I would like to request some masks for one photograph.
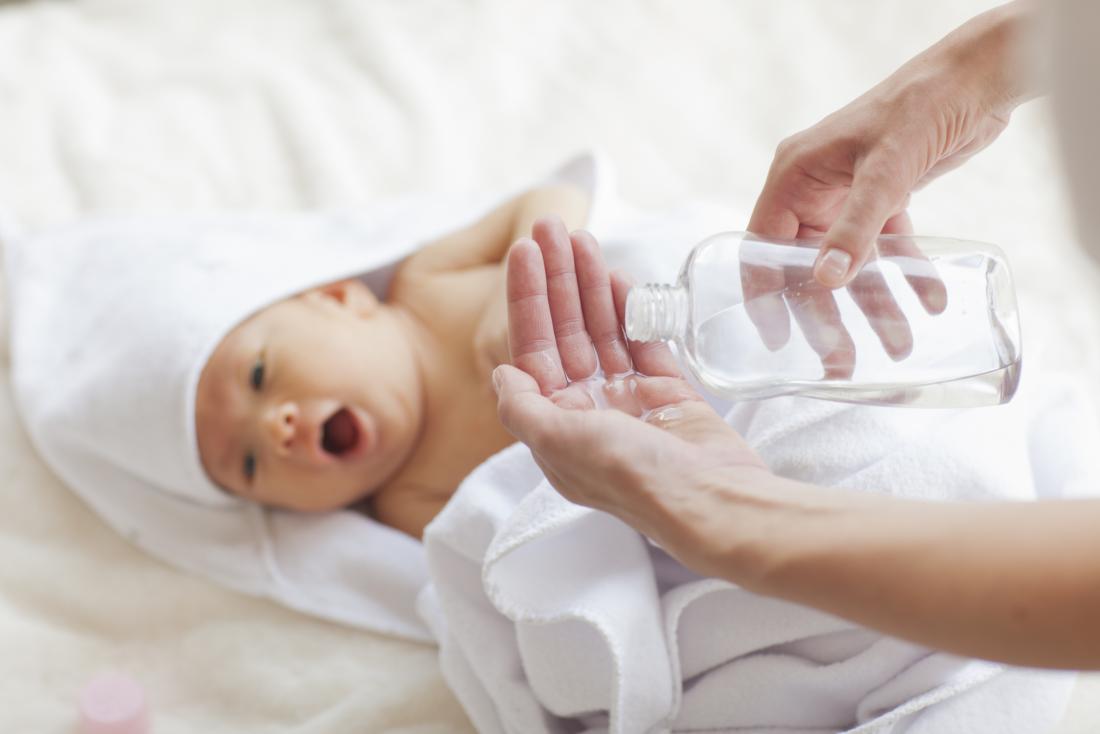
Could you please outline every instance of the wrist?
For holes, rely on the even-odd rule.
[[[975,17],[943,40],[943,57],[950,70],[959,74],[959,79],[983,110],[1008,115],[1015,107],[1039,94],[1038,84],[1026,70],[1026,54],[1035,26],[1034,11],[1029,0],[1016,0]]]
[[[828,569],[860,535],[860,529],[880,510],[886,500],[879,496],[812,485],[776,476],[765,470],[752,474],[739,469],[713,481],[711,490],[703,494],[705,505],[697,510],[686,542],[690,542],[698,555],[694,562],[696,570],[728,580],[756,593],[783,598],[804,603],[815,598],[816,579],[828,576]]]
[[[751,590],[760,591],[769,586],[777,568],[785,566],[801,545],[799,534],[812,518],[830,509],[815,500],[815,495],[826,490],[779,477],[760,467],[722,467],[687,479],[679,492],[662,491],[643,494],[647,499],[635,512],[644,508],[649,516],[645,524],[661,532],[653,537],[682,562],[699,573],[725,579]]]

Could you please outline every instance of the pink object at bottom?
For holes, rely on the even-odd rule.
[[[141,685],[128,676],[117,673],[101,673],[93,678],[79,694],[79,734],[146,734],[149,730],[149,717],[145,695]]]

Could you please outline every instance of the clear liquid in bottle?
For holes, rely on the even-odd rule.
[[[695,247],[683,267],[677,284],[636,286],[627,298],[626,336],[640,341],[670,340],[705,389],[733,400],[792,394],[846,402],[929,407],[973,407],[1006,402],[1015,393],[1021,370],[1021,339],[1011,275],[1002,253],[994,246],[957,240],[893,235],[880,236],[875,253],[848,287],[832,291],[816,283],[811,272],[820,241],[765,241],[745,233],[720,233]]]

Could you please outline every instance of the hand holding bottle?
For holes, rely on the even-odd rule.
[[[628,338],[641,341],[672,341],[685,365],[708,391],[736,401],[790,394],[859,403],[937,407],[962,407],[999,404],[1011,398],[1019,381],[1021,357],[1020,332],[1011,275],[1003,254],[993,245],[940,238],[879,235],[874,256],[846,289],[830,290],[816,281],[812,273],[817,250],[815,242],[767,240],[749,233],[725,232],[708,237],[690,252],[675,284],[649,284],[631,289],[626,302],[625,325]]]
[[[1014,107],[1029,95],[1014,60],[1028,7],[1017,1],[978,16],[908,63],[867,93],[815,125],[781,142],[747,228],[752,232],[770,238],[788,240],[824,234],[824,242],[813,272],[820,284],[833,288],[849,283],[871,253],[874,239],[880,232],[905,232],[909,194],[938,176],[958,166],[991,143],[1003,130]]]
[[[778,265],[755,257],[750,242],[745,242],[740,264],[740,277],[746,312],[767,348],[775,352],[787,345],[790,339],[792,317],[809,345],[819,357],[825,379],[844,380],[852,378],[858,357],[856,345],[842,318],[834,292],[816,280],[808,263]],[[878,268],[862,268],[847,286],[849,296],[862,312],[884,351],[894,361],[903,360],[913,351],[912,327]],[[882,237],[870,257],[908,258],[913,264],[905,277],[927,314],[942,314],[947,302],[946,288],[935,268],[910,237]],[[897,217],[898,233],[911,234],[907,217]],[[797,244],[807,247],[820,247],[820,241],[806,240]],[[886,227],[886,233],[893,234],[894,227]]]

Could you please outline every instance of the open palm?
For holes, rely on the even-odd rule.
[[[683,378],[675,358],[664,344],[625,341],[622,324],[629,283],[625,276],[609,273],[594,238],[586,232],[568,233],[558,219],[549,218],[536,221],[532,238],[515,242],[507,258],[511,366],[501,366],[493,373],[502,423],[520,440],[527,444],[552,485],[569,500],[615,514],[696,568],[705,568],[705,560],[690,558],[697,547],[693,536],[708,520],[695,514],[697,494],[706,490],[719,474],[732,482],[758,486],[773,478],[760,459]],[[609,379],[599,379],[600,369]]]

